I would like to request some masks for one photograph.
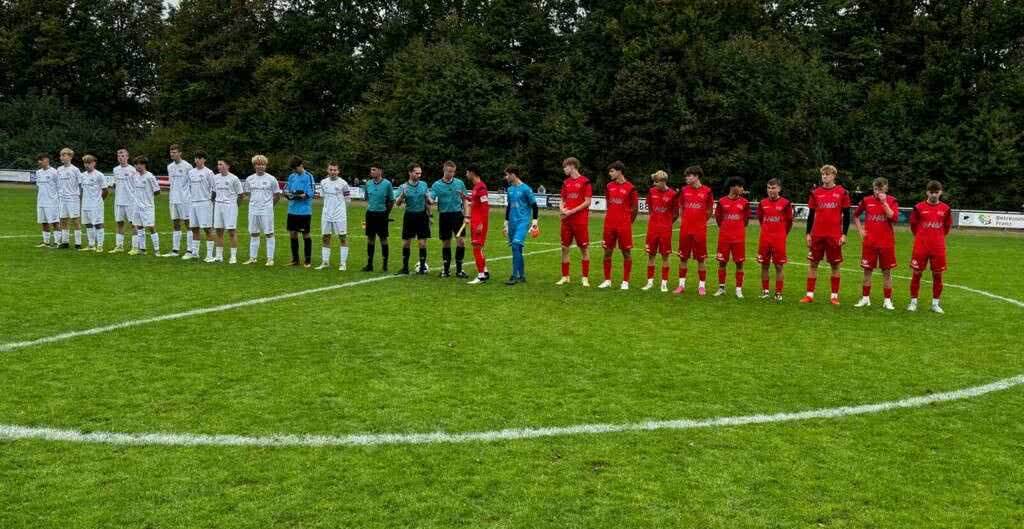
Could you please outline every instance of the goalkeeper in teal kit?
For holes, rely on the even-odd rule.
[[[525,266],[523,250],[527,233],[534,237],[539,236],[538,221],[538,209],[533,191],[526,184],[521,181],[518,167],[510,166],[505,169],[505,178],[508,184],[507,193],[507,202],[504,232],[507,236],[512,250],[513,270],[510,279],[506,281],[506,285],[514,285],[525,281]]]

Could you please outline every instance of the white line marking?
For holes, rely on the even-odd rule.
[[[697,419],[685,419],[613,424],[584,424],[560,427],[527,428],[457,433],[448,432],[361,434],[336,436],[324,435],[282,435],[260,436],[225,435],[202,435],[183,433],[151,433],[83,432],[72,430],[11,425],[0,425],[0,439],[31,439],[53,441],[124,445],[301,447],[405,445],[486,442],[529,439],[547,437],[663,430],[677,430],[767,424],[818,419],[831,419],[859,415],[874,414],[901,409],[916,408],[933,404],[973,398],[1009,389],[1024,384],[1024,374],[979,386],[879,403],[791,412]]]

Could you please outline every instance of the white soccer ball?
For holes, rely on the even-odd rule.
[[[415,271],[418,273],[420,272],[427,273],[430,271],[429,264],[425,262],[424,263],[422,267],[422,271],[421,268],[420,264],[417,260],[415,267]]]

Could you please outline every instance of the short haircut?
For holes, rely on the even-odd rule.
[[[825,165],[821,167],[820,172],[824,174],[830,174],[834,176],[838,176],[838,172],[836,167],[832,165]]]
[[[772,178],[767,182],[767,186],[772,186],[781,187],[781,180],[777,178]]]
[[[62,149],[61,148],[60,155],[62,156],[65,154],[69,154],[74,157],[74,151],[71,149],[66,147]]]
[[[467,166],[466,171],[470,173],[472,173],[478,176],[482,175],[481,174],[479,168],[475,164],[471,164]]]
[[[456,165],[453,161],[449,160],[448,160],[443,163],[443,167],[445,168],[450,167],[454,168],[457,166]]]
[[[228,167],[232,167],[234,165],[232,161],[225,158],[221,158],[216,161],[225,163]]]
[[[701,166],[697,165],[693,165],[686,168],[684,172],[684,176],[694,175],[700,178],[704,178],[704,174]]]
[[[261,154],[256,154],[258,155],[253,156],[251,160],[252,165],[265,165],[263,166],[269,165],[269,161],[267,157]]]
[[[36,160],[37,161],[41,161],[44,159],[48,160],[51,158],[50,157],[48,153],[41,153],[37,155]]]
[[[625,172],[625,166],[623,162],[617,160],[611,163],[608,168],[611,170],[616,170],[623,173]]]
[[[90,154],[86,154],[82,159],[83,163],[95,163],[97,159],[96,158],[96,157]]]
[[[181,152],[181,148],[179,144],[171,144],[169,147],[169,151],[176,151]]]
[[[328,167],[335,166],[333,167],[338,167],[340,172],[341,166],[341,165],[339,162],[335,161],[331,161],[328,163]]]
[[[377,162],[373,162],[370,166],[371,169],[378,169],[383,170],[381,163]]]
[[[650,176],[656,180],[660,180],[669,181],[669,175],[666,171],[662,170],[658,170]]]
[[[512,174],[519,178],[520,174],[520,168],[515,165],[509,165],[505,167],[504,172],[507,174]]]
[[[578,169],[580,167],[580,163],[578,159],[574,157],[568,157],[562,161],[562,166],[570,165]]]
[[[302,158],[298,156],[292,156],[289,161],[289,168],[293,170],[300,166],[304,165],[304,162]]]
[[[733,187],[745,187],[745,181],[742,177],[736,176],[731,176],[726,181],[726,187],[730,189]]]
[[[411,173],[412,172],[416,169],[421,167],[422,166],[418,163],[414,162],[409,164],[407,168],[407,172]]]
[[[930,192],[943,192],[943,184],[936,180],[932,180],[927,183],[926,190]]]
[[[874,179],[872,183],[872,187],[888,187],[889,184],[887,179],[883,177],[878,177]]]
[[[146,167],[148,170],[148,164],[149,162],[147,157],[143,155],[138,155],[140,156],[136,156],[133,160],[133,164],[138,165],[142,165]]]
[[[122,151],[124,151],[127,155],[128,151],[127,147],[121,146],[114,152],[119,153]]]
[[[194,158],[206,160],[207,158],[207,154],[205,151],[201,150],[197,150],[194,155]]]

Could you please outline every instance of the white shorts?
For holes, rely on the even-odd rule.
[[[219,229],[226,229],[233,230],[237,228],[237,222],[238,208],[237,204],[229,203],[216,203],[214,207],[214,216],[213,227]]]
[[[59,222],[58,207],[56,206],[37,206],[37,223],[42,224],[51,224]]]
[[[134,216],[132,211],[133,207],[129,205],[121,205],[115,204],[114,208],[115,218],[115,222],[127,222],[132,223],[134,219]]]
[[[79,218],[81,205],[79,199],[60,199],[59,214],[60,218]]]
[[[342,236],[347,235],[347,220],[337,221],[328,221],[324,219],[321,223],[321,231],[322,235],[334,234]]]
[[[260,233],[269,234],[274,234],[274,216],[271,212],[270,214],[258,215],[250,214],[248,217],[248,226],[250,234],[256,234]]]
[[[205,202],[203,203],[192,203],[190,207],[188,220],[190,227],[209,228],[213,226],[213,203]]]
[[[190,204],[186,203],[177,204],[172,202],[169,206],[171,220],[184,220],[188,222],[190,218]]]
[[[155,209],[152,205],[144,208],[135,207],[133,213],[133,224],[138,227],[155,227]]]
[[[102,225],[104,222],[104,208],[97,208],[95,209],[82,209],[82,223],[86,225]]]

